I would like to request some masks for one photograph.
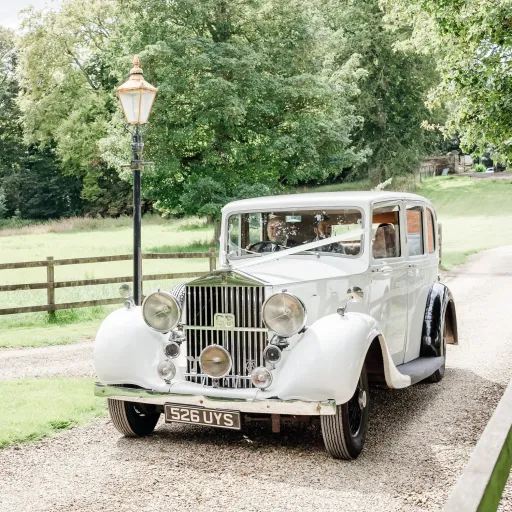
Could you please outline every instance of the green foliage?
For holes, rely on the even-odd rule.
[[[510,142],[512,135],[512,112],[509,105],[512,94],[512,68],[509,61],[512,48],[510,29],[512,17],[512,4],[507,1],[481,0],[474,2],[455,0],[440,2],[436,0],[380,0],[388,13],[388,20],[392,27],[412,27],[411,38],[405,44],[420,53],[434,55],[441,80],[440,85],[432,90],[430,97],[430,106],[447,105],[448,117],[445,129],[447,135],[459,133],[462,147],[467,151],[484,152],[490,145],[509,158],[512,154]]]
[[[485,165],[479,163],[475,165],[475,171],[478,172],[484,172],[486,169]]]
[[[3,187],[0,187],[0,219],[6,218],[5,217],[7,211],[6,198],[5,191]]]
[[[380,183],[391,176],[402,175],[416,169],[420,159],[429,154],[436,154],[443,138],[438,130],[427,130],[422,125],[439,123],[442,118],[440,112],[431,113],[424,104],[431,87],[437,84],[438,77],[432,57],[394,50],[395,43],[407,36],[407,31],[393,32],[386,30],[378,0],[331,0],[323,5],[332,26],[342,29],[347,36],[341,55],[345,58],[352,53],[360,54],[360,66],[366,70],[366,75],[359,84],[362,93],[356,98],[356,111],[364,120],[362,126],[353,133],[358,148],[368,148],[372,152],[356,174],[362,178],[369,176],[374,184]]]

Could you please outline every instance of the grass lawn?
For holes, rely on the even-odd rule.
[[[487,249],[512,243],[512,181],[486,180],[447,176],[432,178],[423,182],[416,192],[430,199],[435,206],[439,220],[443,226],[443,268],[447,269],[465,262],[468,255]]]
[[[104,415],[106,411],[105,401],[93,395],[93,380],[82,378],[52,379],[35,379],[0,382],[0,391],[4,404],[3,411],[0,417],[0,448],[10,444],[34,440],[50,435],[61,430],[84,422],[90,418]]]
[[[70,231],[60,231],[64,227],[59,224],[41,225],[14,230],[0,230],[0,262],[13,262],[42,260],[51,255],[56,259],[89,256],[132,254],[132,226],[124,220],[115,224],[104,222],[78,224],[77,228]],[[94,336],[100,321],[117,306],[109,306],[60,311],[56,311],[56,321],[50,324],[47,313],[37,313],[0,316],[0,347],[33,346],[66,343],[85,337]],[[142,248],[144,252],[175,252],[208,250],[214,229],[199,219],[166,220],[150,218],[143,221]],[[132,261],[115,262],[61,266],[55,267],[55,280],[60,281],[132,275]],[[56,289],[55,294],[57,303],[117,297],[119,284]],[[209,267],[208,259],[184,259],[180,260],[143,260],[143,270],[145,274],[172,272],[206,271]],[[46,303],[46,290],[0,292],[0,308],[41,305]],[[46,267],[24,269],[0,270],[0,284],[15,284],[46,281]],[[160,288],[169,288],[176,281],[152,281],[145,284],[145,292]]]

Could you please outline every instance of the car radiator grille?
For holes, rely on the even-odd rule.
[[[261,311],[264,300],[264,286],[186,286],[187,371],[186,376],[187,380],[207,386],[230,388],[253,388],[250,378],[250,373],[255,367],[263,365],[262,353],[267,343],[267,331],[262,322]],[[232,368],[228,375],[215,381],[200,372],[199,358],[201,351],[206,347],[213,344],[222,345],[232,356]],[[215,313],[226,313],[233,314],[235,318],[235,330],[213,330]]]

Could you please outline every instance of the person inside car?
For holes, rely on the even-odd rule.
[[[267,229],[268,241],[263,241],[248,245],[245,249],[255,252],[274,252],[297,246],[298,244],[296,241],[289,238],[289,231],[286,225],[286,221],[283,217],[277,216],[269,220],[267,224]]]

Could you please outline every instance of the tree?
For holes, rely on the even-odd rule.
[[[341,34],[328,28],[319,8],[294,0],[276,1],[250,0],[178,0],[174,2],[126,0],[121,3],[108,0],[65,0],[58,11],[42,14],[32,11],[24,23],[25,34],[21,42],[22,105],[27,139],[47,146],[53,141],[65,173],[84,177],[85,187],[92,181],[86,176],[98,173],[93,164],[99,159],[109,168],[127,158],[128,135],[124,133],[113,88],[125,77],[133,53],[140,53],[145,77],[160,88],[146,139],[147,156],[156,163],[154,172],[147,171],[144,179],[145,195],[155,199],[158,208],[175,212],[205,211],[214,205],[217,217],[222,197],[238,197],[248,187],[262,184],[274,189],[283,183],[292,184],[311,178],[322,179],[340,174],[344,169],[362,161],[366,152],[353,146],[350,133],[361,120],[354,111],[353,101],[361,75],[356,56],[337,57],[345,42]],[[202,188],[201,179],[216,183],[217,197],[190,204],[191,187]],[[94,195],[94,189],[85,193],[85,198]]]
[[[445,131],[448,136],[459,131],[462,148],[468,151],[483,152],[490,146],[507,156],[512,158],[512,112],[509,105],[512,97],[512,39],[509,32],[512,22],[512,5],[507,1],[482,0],[478,2],[468,2],[461,0],[448,0],[440,2],[433,0],[380,0],[387,13],[387,20],[393,30],[403,27],[411,27],[411,38],[400,44],[414,49],[418,52],[434,56],[441,79],[440,84],[432,90],[429,102],[431,106],[445,105],[449,108]]]
[[[380,9],[378,0],[359,1],[355,0],[322,0],[323,8],[328,15],[331,28],[342,30],[347,40],[340,58],[345,58],[354,53],[360,54],[360,65],[367,72],[359,85],[361,92],[356,99],[356,111],[365,121],[353,134],[358,148],[370,148],[371,154],[356,172],[357,177],[370,175],[371,181],[380,182],[391,176],[405,174],[416,168],[419,160],[427,154],[437,150],[441,141],[441,134],[422,128],[424,124],[439,124],[443,119],[440,112],[430,112],[425,104],[430,88],[437,84],[439,79],[432,57],[394,49],[395,43],[407,37],[408,33],[405,29],[393,32],[386,30],[384,23],[384,12]]]

